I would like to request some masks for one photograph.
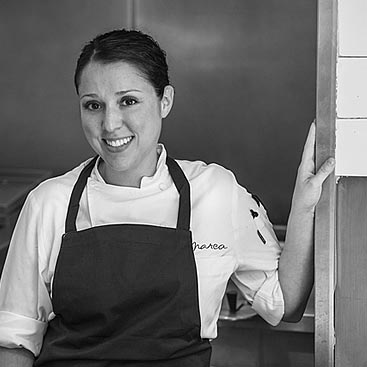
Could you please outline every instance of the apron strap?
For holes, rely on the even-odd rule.
[[[83,169],[78,178],[73,188],[70,199],[68,207],[67,215],[65,223],[65,233],[72,231],[76,231],[76,219],[79,209],[79,204],[81,196],[87,181],[99,156],[95,156]]]
[[[169,157],[168,156],[166,162],[171,176],[180,196],[179,203],[179,209],[177,223],[177,229],[189,230],[190,226],[190,214],[191,210],[190,191],[190,185],[182,170],[175,160]],[[73,188],[69,202],[65,224],[65,233],[72,231],[76,231],[76,220],[79,209],[79,202],[88,179],[99,156],[96,156],[84,167],[77,180]]]
[[[190,230],[191,199],[190,201],[190,186],[188,181],[184,173],[178,164],[175,160],[167,156],[166,162],[171,176],[180,196],[179,201],[179,209],[177,223],[177,229]]]

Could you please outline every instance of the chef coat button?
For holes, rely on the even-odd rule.
[[[164,183],[160,183],[159,185],[159,189],[162,191],[164,191],[166,189],[166,185]]]

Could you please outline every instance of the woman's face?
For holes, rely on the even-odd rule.
[[[91,62],[86,66],[81,75],[79,90],[81,120],[83,129],[90,146],[102,157],[103,161],[100,170],[104,178],[108,183],[133,186],[139,186],[142,177],[154,175],[157,159],[157,145],[161,130],[162,119],[168,115],[173,103],[173,90],[172,86],[166,86],[162,100],[157,96],[154,88],[148,80],[144,78],[138,69],[130,64],[123,62],[104,64],[96,62]]]

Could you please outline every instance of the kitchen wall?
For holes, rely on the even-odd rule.
[[[128,1],[112,0],[103,1],[95,0],[31,0],[1,0],[0,5],[0,43],[1,47],[0,72],[1,95],[0,102],[0,134],[1,144],[0,167],[23,167],[52,169],[56,174],[68,170],[92,154],[82,132],[79,122],[78,101],[73,85],[74,68],[82,45],[98,33],[117,27],[128,26],[129,12]]]
[[[164,127],[163,140],[174,156],[218,162],[234,171],[240,183],[259,196],[265,204],[274,223],[286,223],[296,171],[309,125],[315,115],[316,51],[316,3],[303,0],[269,0],[265,1],[213,0],[169,0],[137,0],[135,10],[135,25],[154,34],[168,52],[168,57],[171,67],[172,81],[177,90],[175,106]]]
[[[172,112],[165,122],[162,140],[174,157],[218,162],[235,172],[240,183],[262,198],[273,222],[286,224],[296,171],[309,124],[315,115],[316,6],[316,2],[285,0],[250,1],[236,0],[153,0],[59,0],[1,0],[0,5],[0,40],[2,57],[0,59],[2,95],[0,102],[0,127],[1,145],[0,166],[29,167],[52,169],[57,174],[67,170],[92,154],[83,136],[79,123],[77,100],[72,81],[74,67],[81,45],[96,34],[112,28],[134,25],[155,35],[168,54],[172,82],[176,88],[176,101]]]

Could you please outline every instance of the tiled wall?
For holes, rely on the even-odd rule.
[[[366,20],[367,14],[367,0],[338,0],[338,48],[337,71],[337,110],[336,133],[336,174],[340,176],[367,176],[367,24]]]

